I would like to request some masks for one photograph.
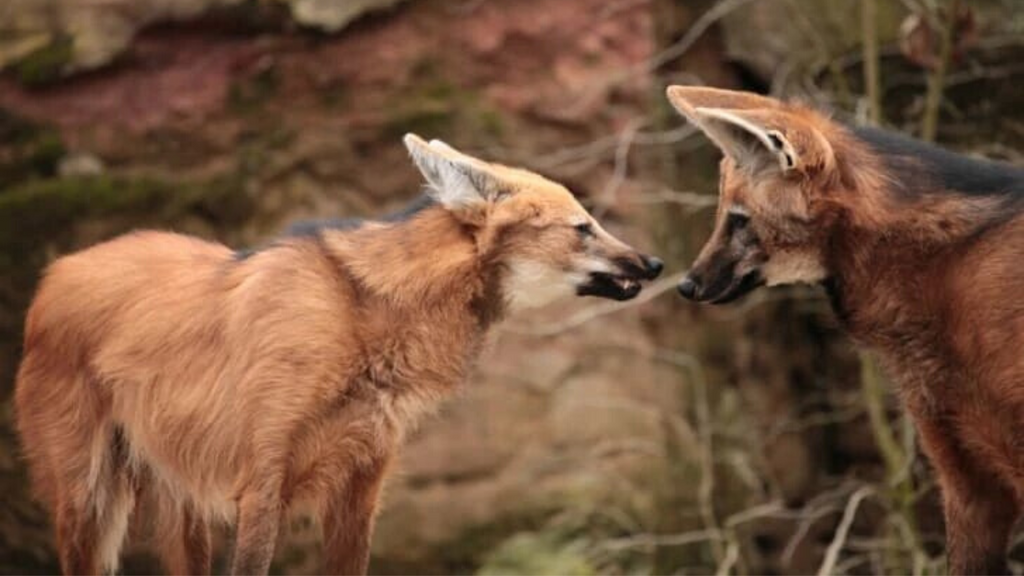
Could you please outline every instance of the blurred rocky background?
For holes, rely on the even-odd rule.
[[[729,308],[695,307],[676,297],[671,288],[709,231],[716,191],[718,153],[671,111],[661,95],[667,83],[704,83],[804,99],[851,123],[876,123],[929,138],[959,150],[1020,163],[1024,160],[1024,7],[1017,0],[205,0],[3,0],[0,14],[0,573],[55,573],[57,566],[45,514],[30,500],[13,430],[10,398],[23,316],[42,267],[59,255],[141,226],[177,230],[241,247],[264,242],[292,220],[315,216],[370,215],[397,207],[418,193],[419,179],[398,139],[407,130],[443,139],[483,157],[523,165],[569,184],[618,234],[667,258],[668,276],[629,305],[576,301],[513,319],[499,330],[471,382],[411,436],[379,519],[371,568],[374,573],[582,574],[607,573],[933,573],[942,570],[942,529],[936,490],[884,378],[839,334],[821,295],[813,288],[764,290]],[[319,567],[316,527],[297,519],[282,539],[274,571],[311,574]],[[128,574],[157,572],[140,521],[124,569]]]

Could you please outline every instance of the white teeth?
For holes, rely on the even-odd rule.
[[[637,281],[629,279],[617,279],[616,282],[622,290],[627,291],[633,289],[638,283]]]

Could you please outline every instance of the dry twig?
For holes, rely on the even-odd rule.
[[[646,303],[666,292],[673,290],[685,274],[681,272],[665,278],[650,285],[635,299],[625,302],[605,302],[586,308],[562,321],[531,326],[515,325],[509,325],[499,330],[515,334],[535,336],[553,336],[578,327],[597,318]]]
[[[844,515],[828,548],[824,559],[818,571],[818,576],[827,576],[834,573],[838,557],[844,545],[860,504],[863,500],[874,493],[875,489],[870,486],[864,486],[856,491],[850,498],[844,511]]]
[[[951,59],[957,16],[960,11],[960,0],[951,0],[948,9],[945,20],[942,24],[942,32],[940,50],[935,68],[929,75],[921,129],[921,138],[926,141],[934,141],[937,133],[939,112],[942,101],[946,78],[946,73]],[[943,21],[936,13],[936,20]]]

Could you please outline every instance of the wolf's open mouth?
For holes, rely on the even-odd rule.
[[[583,296],[595,296],[622,301],[632,299],[640,293],[642,287],[639,280],[625,276],[602,273],[591,273],[587,282],[577,287],[577,294]]]

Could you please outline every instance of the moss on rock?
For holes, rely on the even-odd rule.
[[[274,66],[270,65],[245,78],[238,80],[230,86],[227,98],[228,107],[237,113],[242,115],[257,112],[263,108],[278,92],[281,80],[278,71]]]
[[[8,187],[34,177],[55,175],[59,161],[67,152],[60,135],[54,129],[37,125],[0,109],[0,183]]]
[[[477,90],[460,86],[446,77],[435,62],[427,59],[417,64],[412,73],[413,82],[409,91],[397,93],[386,108],[392,111],[382,127],[382,132],[389,137],[399,137],[408,131],[427,136],[441,136],[448,137],[454,133],[464,132],[471,137],[499,138],[503,132],[504,120],[500,112],[488,104]]]
[[[247,212],[249,207],[238,185],[227,178],[219,178],[206,183],[177,185],[165,181],[146,178],[133,179],[101,175],[88,177],[54,178],[26,182],[0,195],[0,270],[25,261],[24,257],[50,240],[57,238],[77,221],[103,217],[125,212],[138,215],[144,222],[153,225],[169,223],[177,216],[194,210],[240,220],[238,212]]]
[[[57,35],[47,44],[31,52],[19,61],[15,66],[15,71],[19,80],[27,86],[41,86],[58,80],[68,71],[74,58],[74,47],[72,38],[66,35]]]

